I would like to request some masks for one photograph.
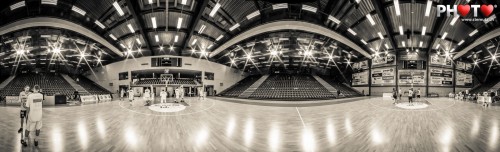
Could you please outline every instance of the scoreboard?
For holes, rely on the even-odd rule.
[[[170,57],[158,57],[154,58],[151,58],[151,66],[154,67],[181,67],[182,65],[182,58]]]

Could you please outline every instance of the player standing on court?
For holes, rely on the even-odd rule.
[[[180,90],[178,86],[174,91],[175,97],[175,98],[174,102],[177,103],[179,102],[177,101],[180,97]]]
[[[181,98],[180,102],[185,102],[184,99],[184,93],[185,93],[183,85],[182,84],[179,88],[180,100]]]
[[[120,92],[120,100],[124,100],[123,99],[125,95],[125,90],[122,88]]]
[[[134,100],[134,90],[131,88],[129,88],[128,93],[128,97],[130,105],[132,105],[132,101]]]
[[[151,93],[149,89],[150,88],[146,88],[146,89],[143,96],[146,101],[146,105],[144,106],[149,106],[151,102]]]
[[[21,105],[20,115],[21,121],[20,119],[21,125],[21,126],[19,130],[18,131],[19,134],[20,132],[22,137],[23,128],[23,125],[27,119],[28,118],[24,119],[27,115],[26,101],[28,96],[31,92],[30,91],[29,92],[30,88],[28,85],[24,87],[24,91],[20,92],[19,97],[19,101]],[[21,138],[21,142],[24,146],[25,142],[23,139],[22,140]]]
[[[202,86],[200,87],[197,88],[197,89],[199,96],[198,100],[202,100],[201,99],[205,100],[205,98],[204,87]]]
[[[167,93],[165,90],[162,90],[160,93],[161,101],[159,102],[163,103],[166,103]]]
[[[29,133],[35,131],[34,144],[36,146],[38,146],[38,139],[37,139],[40,133],[40,129],[42,128],[42,112],[43,96],[40,92],[39,94],[40,86],[34,84],[33,89],[33,93],[29,94],[27,98],[26,106],[28,111],[28,122],[27,124],[28,130],[26,130],[25,139],[26,142],[22,146],[27,146],[27,141],[29,144]]]

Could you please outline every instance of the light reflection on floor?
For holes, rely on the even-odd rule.
[[[159,151],[167,149],[171,151],[404,151],[411,148],[423,151],[499,151],[499,123],[500,107],[495,106],[484,109],[478,104],[459,102],[443,98],[430,99],[429,111],[405,110],[394,108],[390,101],[383,101],[372,99],[330,105],[303,107],[285,107],[250,105],[219,101],[212,98],[210,102],[201,102],[189,98],[191,106],[175,115],[167,117],[135,113],[121,107],[117,101],[77,107],[44,108],[44,127],[41,133],[41,145],[35,150],[60,152],[67,151]],[[0,151],[20,151],[20,135],[16,133],[18,126],[18,107],[0,107],[0,113],[4,114],[0,119],[2,129],[0,141]],[[201,112],[191,113],[212,105],[212,108]],[[137,106],[133,110],[146,110],[147,107]],[[30,152],[34,147],[22,148]]]

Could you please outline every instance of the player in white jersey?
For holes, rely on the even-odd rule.
[[[134,99],[134,90],[131,88],[129,88],[128,93],[128,98],[131,105],[132,103],[132,102]]]
[[[184,102],[184,95],[185,93],[183,85],[182,84],[179,88],[180,102]]]
[[[177,101],[180,97],[180,88],[179,87],[174,90],[175,95],[175,99],[174,102],[177,103],[179,103]]]
[[[36,146],[38,146],[38,141],[37,139],[40,133],[40,129],[42,128],[42,112],[43,96],[40,92],[39,94],[40,86],[36,85],[34,86],[33,87],[33,93],[29,94],[27,98],[26,106],[28,110],[28,122],[27,124],[28,130],[26,130],[25,139],[25,141],[29,143],[29,133],[35,131],[34,144]],[[24,142],[23,146],[27,146],[26,142],[25,144]]]
[[[149,106],[151,102],[151,93],[149,89],[150,88],[146,88],[145,93],[144,91],[143,97],[146,101],[146,105],[144,106]]]
[[[21,133],[21,137],[22,135],[23,128],[25,121],[27,121],[27,117],[25,120],[26,114],[27,116],[26,102],[28,95],[32,92],[28,91],[30,90],[30,88],[29,86],[25,86],[24,89],[24,91],[20,92],[19,97],[19,101],[21,105],[20,116],[21,120],[20,118],[21,125],[20,130],[19,128],[18,133]],[[24,144],[25,141],[21,139],[21,143]]]
[[[161,101],[161,103],[166,103],[167,97],[167,92],[164,90],[163,89],[160,93]]]
[[[125,90],[122,88],[120,92],[120,100],[123,100],[125,94]]]
[[[202,100],[201,99],[205,100],[205,96],[204,87],[202,86],[200,87],[197,88],[197,89],[199,96],[198,100]]]

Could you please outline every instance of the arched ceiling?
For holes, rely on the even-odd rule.
[[[397,51],[409,49],[413,50],[418,49],[428,51],[460,51],[473,43],[475,39],[499,27],[499,22],[496,18],[500,14],[497,8],[490,17],[495,19],[489,22],[469,22],[453,17],[436,17],[436,6],[441,4],[445,5],[466,4],[500,4],[499,0],[453,0],[449,1],[437,0],[380,0],[375,1],[369,0],[312,0],[302,3],[289,3],[265,1],[225,0],[2,0],[0,4],[0,27],[4,26],[22,19],[41,17],[51,17],[58,18],[73,22],[102,36],[105,40],[124,53],[131,51],[135,57],[168,54],[200,57],[198,53],[192,54],[191,50],[211,52],[239,35],[256,27],[270,22],[291,20],[311,23],[331,30],[346,38],[370,54],[379,51]],[[13,49],[5,44],[17,38],[5,33],[0,40],[0,52],[8,53]],[[217,59],[209,58],[216,62],[223,62]],[[473,17],[471,12],[466,18]],[[124,58],[114,55],[119,60]]]

